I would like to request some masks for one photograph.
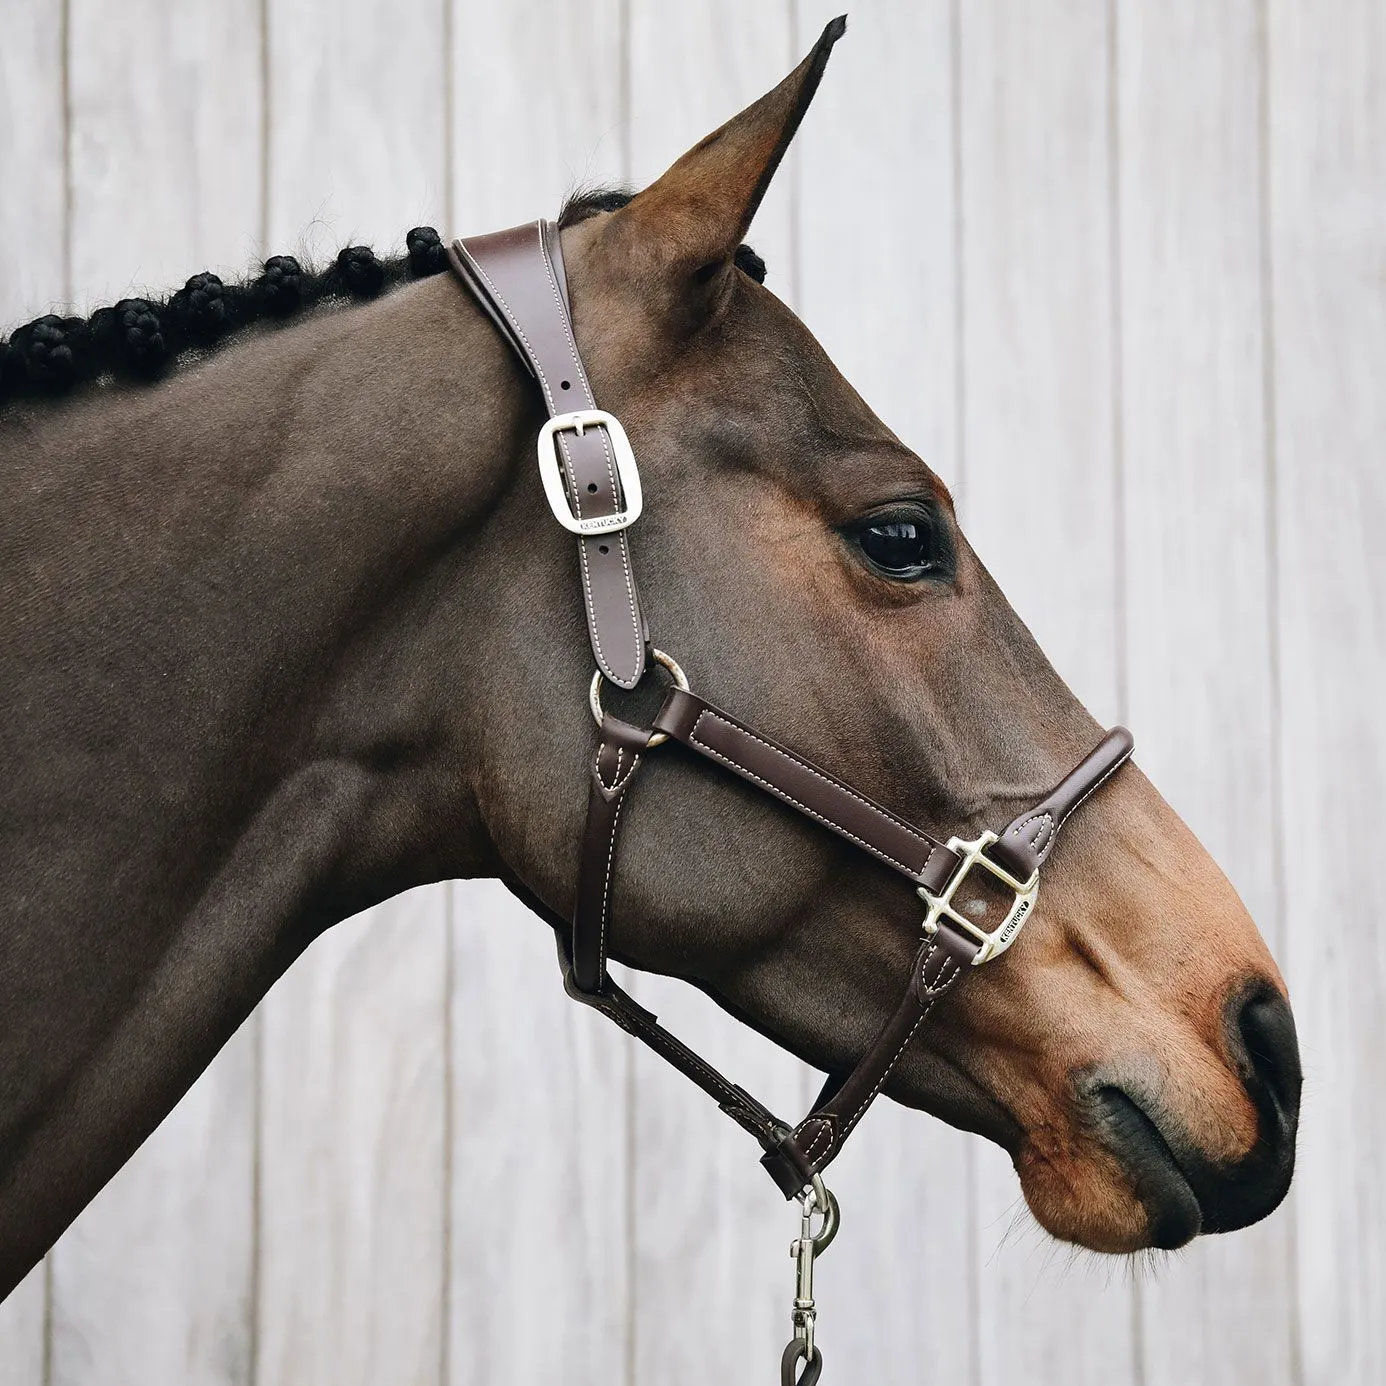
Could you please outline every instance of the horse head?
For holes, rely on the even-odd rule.
[[[621,419],[641,462],[647,509],[629,541],[651,632],[716,703],[754,712],[759,726],[936,835],[998,827],[1060,777],[1100,735],[967,544],[946,485],[853,391],[797,317],[759,282],[742,240],[821,76],[834,30],[781,85],[697,145],[635,197],[595,196],[569,204],[562,236],[574,326],[597,400]],[[1199,1232],[1241,1228],[1275,1208],[1290,1183],[1300,1078],[1294,1028],[1281,976],[1230,883],[1144,776],[1128,766],[1093,800],[1057,851],[1032,919],[1003,961],[979,969],[899,1062],[890,1095],[1000,1142],[1013,1157],[1030,1208],[1053,1234],[1103,1251],[1180,1245]],[[675,747],[662,750],[628,811],[613,892],[610,951],[624,962],[694,981],[732,1013],[830,1073],[849,1071],[890,1013],[918,945],[918,923],[897,883],[849,845]],[[544,516],[531,462],[496,512],[497,566],[525,551],[524,594],[502,604],[483,663],[508,675],[494,684],[486,721],[516,733],[492,738],[480,804],[506,878],[556,918],[573,913],[585,725],[585,642],[574,627],[571,544]],[[982,922],[998,903],[969,882],[964,908]],[[1037,584],[1058,557],[1029,535]],[[1016,459],[1017,487],[1045,484]],[[516,707],[510,680],[532,692]]]

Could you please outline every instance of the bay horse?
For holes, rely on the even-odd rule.
[[[127,300],[86,320],[49,316],[15,331],[0,358],[0,658],[5,694],[0,829],[0,1295],[12,1289],[171,1108],[294,959],[331,924],[418,884],[497,876],[552,921],[572,919],[592,742],[586,695],[591,670],[571,537],[551,520],[532,457],[543,415],[537,390],[487,314],[448,273],[438,235],[419,227],[398,262],[352,246],[319,276],[280,256],[245,286],[200,274],[165,302]],[[698,144],[642,193],[575,197],[558,222],[573,328],[596,398],[624,422],[643,475],[647,513],[627,532],[649,626],[711,697],[757,714],[783,740],[930,832],[985,828],[1033,801],[1092,745],[1098,732],[969,548],[942,480],[876,417],[774,293],[743,237],[821,76],[838,24],[782,83]],[[1284,981],[1233,887],[1145,777],[1127,764],[1073,823],[1023,936],[940,1006],[927,1036],[903,1048],[887,1093],[1005,1147],[1036,1219],[1053,1235],[1106,1253],[1170,1246],[1262,1219],[1285,1197],[1293,1167],[1301,1072]],[[688,979],[739,1019],[830,1074],[850,1070],[889,1015],[920,940],[900,919],[901,886],[866,855],[675,745],[643,779],[612,889],[611,954],[632,966]],[[1039,540],[1034,581],[1057,562]],[[1044,486],[1017,457],[1016,487]]]

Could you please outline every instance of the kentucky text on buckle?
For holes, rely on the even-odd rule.
[[[639,518],[643,507],[643,496],[638,467],[626,433],[614,415],[601,409],[587,409],[556,415],[549,419],[540,430],[537,445],[540,474],[546,498],[555,517],[564,528],[578,535],[599,535],[626,529]],[[564,470],[557,433],[570,431],[582,436],[587,427],[604,427],[624,508],[607,515],[585,517],[581,516],[581,497],[570,499],[564,488]]]
[[[950,839],[947,846],[961,857],[961,862],[942,892],[937,894],[922,886],[918,888],[918,894],[929,907],[923,923],[924,932],[929,935],[937,933],[939,917],[945,916],[981,946],[972,961],[975,967],[996,958],[1014,942],[1032,911],[1038,893],[1039,875],[1038,868],[1022,883],[985,855],[985,849],[1000,840],[995,832],[986,831],[976,840]],[[979,865],[1013,893],[1013,901],[1000,925],[992,931],[985,930],[954,908],[951,901],[974,865]]]

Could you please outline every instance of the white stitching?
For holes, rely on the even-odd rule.
[[[468,252],[468,261],[477,271],[517,332],[535,368],[535,373],[551,413],[559,412],[547,381],[539,367],[537,354],[521,323],[493,280],[478,260]],[[595,401],[571,332],[567,313],[557,286],[556,277],[544,242],[540,223],[536,221],[535,226],[540,251],[555,299],[577,377],[581,381],[588,405],[595,408]],[[595,613],[585,540],[580,538],[579,546],[583,583],[595,653],[604,672],[615,681],[621,681],[602,648]],[[632,667],[639,667],[640,633],[625,535],[618,533],[615,537],[621,554],[628,606],[632,621],[634,658]],[[558,441],[568,478],[577,518],[582,518],[579,490],[564,440],[560,437]],[[618,494],[611,453],[604,428],[600,434],[614,499]]]
[[[945,974],[939,986],[930,989],[931,998],[893,1056],[870,1093],[864,1098],[837,1138],[838,1143],[845,1141],[865,1111],[877,1096],[898,1062],[905,1049],[911,1042],[939,999],[961,972],[961,965],[954,959],[949,959],[955,969],[951,975]],[[831,1126],[817,1137],[804,1152],[807,1159],[814,1159],[820,1141],[824,1135],[831,1135]],[[932,941],[921,965],[921,977],[937,945]],[[831,1121],[831,1116],[809,1118],[810,1121]]]
[[[1049,829],[1049,840],[1052,844],[1054,833],[1052,815],[1047,811],[1037,811],[1028,815],[1017,823],[1009,831],[1014,833],[1017,838],[1021,838],[1028,826],[1042,818]],[[1044,831],[1042,826],[1029,845],[1038,853],[1042,853],[1044,849],[1039,844],[1040,838]]]
[[[536,223],[539,228],[539,247],[576,373],[589,403],[595,407],[595,399],[571,330],[570,320],[557,283],[556,273],[547,249],[541,227]],[[626,537],[618,532],[613,538],[620,551],[629,613],[632,623],[633,653],[633,668],[639,668],[641,643],[639,618],[637,612]],[[612,453],[606,431],[602,428],[599,435],[607,467],[613,503],[619,503],[619,490]],[[584,574],[586,580],[585,540],[581,540]],[[578,490],[574,478],[571,482],[575,496]],[[614,679],[615,675],[609,667],[606,671]],[[590,584],[587,589],[590,597]]]
[[[905,823],[845,786],[831,779],[790,753],[708,708],[700,710],[688,737],[705,753],[735,769],[807,815],[831,827],[868,851],[895,866],[913,879],[920,879],[937,848],[931,844],[929,854],[921,868],[913,868],[848,830],[841,824],[811,808],[774,784],[764,779],[705,741],[698,741],[698,731],[703,717],[710,717],[728,727],[741,732],[774,753],[779,754],[829,786],[839,790],[913,835],[915,831]]]
[[[624,797],[618,803],[613,817],[605,876],[601,914],[601,928],[599,932],[599,955],[598,960],[599,976],[604,978],[609,915],[609,898],[613,867],[617,831],[620,816],[624,806]]]
[[[499,303],[524,345],[535,368],[535,372],[551,412],[558,412],[547,383],[538,367],[537,355],[522,325],[494,282],[477,259],[468,252],[468,261],[476,270],[487,285],[495,299]],[[540,242],[542,250],[542,236]]]
[[[640,758],[639,753],[635,754],[631,765],[623,774],[621,769],[624,753],[623,747],[616,747],[617,755],[617,765],[613,780],[609,784],[602,775],[600,751],[595,766],[598,778],[604,789],[611,793],[621,788],[624,783],[628,782],[638,766]]]
[[[1033,847],[1041,863],[1056,842],[1058,831],[1072,814],[1077,811],[1096,790],[1103,786],[1130,758],[1129,753],[1114,764],[1099,778],[1091,784],[1054,825],[1050,838],[1044,848]],[[1032,812],[1014,830],[1017,837],[1021,836],[1019,831],[1033,821],[1037,814]],[[1049,813],[1045,811],[1044,816],[1049,819]]]

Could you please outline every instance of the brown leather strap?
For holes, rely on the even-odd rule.
[[[806,1118],[761,1158],[763,1164],[787,1198],[795,1196],[832,1161],[882,1088],[940,998],[965,975],[978,951],[978,944],[955,931],[945,919],[936,934],[924,943],[915,961],[904,997],[865,1055],[841,1084],[830,1081]]]
[[[606,946],[611,904],[611,887],[618,827],[626,791],[639,765],[649,734],[607,714],[602,723],[597,751],[591,768],[588,808],[583,840],[578,900],[574,918],[572,960],[575,985],[585,992],[599,992],[606,980]]]
[[[549,417],[597,406],[577,349],[571,323],[559,234],[553,222],[540,221],[502,231],[455,241],[448,252],[451,265],[538,382]],[[578,537],[583,596],[594,657],[606,677],[623,688],[635,687],[645,671],[648,643],[625,530]],[[626,508],[607,428],[592,424],[582,432],[562,431],[556,437],[569,502],[578,521],[612,515]]]
[[[720,1109],[751,1134],[768,1151],[773,1149],[786,1132],[785,1125],[743,1089],[726,1078],[659,1023],[656,1016],[641,1006],[608,977],[599,992],[588,991],[577,986],[570,966],[565,969],[565,989],[570,997],[598,1011],[653,1050],[716,1101]]]
[[[998,841],[988,849],[988,855],[1019,880],[1025,880],[1046,861],[1056,842],[1059,831],[1066,819],[1131,756],[1134,744],[1133,736],[1126,728],[1118,726],[1108,731],[1097,747],[1038,804],[1017,816],[1001,833]]]
[[[948,848],[809,761],[750,728],[727,713],[687,690],[672,688],[652,725],[703,755],[771,793],[932,891],[941,891],[958,866],[961,859]]]
[[[640,766],[649,734],[607,714],[603,720],[589,784],[589,801],[571,942],[566,952],[560,935],[560,956],[564,964],[565,988],[569,995],[602,1013],[647,1045],[711,1096],[722,1109],[755,1137],[766,1151],[773,1150],[787,1128],[747,1092],[731,1082],[659,1024],[656,1017],[629,997],[607,974],[606,952],[611,910],[611,886],[621,813],[627,791]]]

